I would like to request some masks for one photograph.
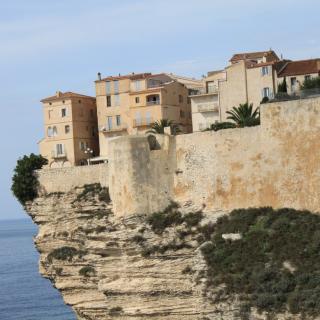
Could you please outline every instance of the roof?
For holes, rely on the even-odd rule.
[[[86,98],[95,99],[95,97],[85,95],[72,92],[62,92],[58,91],[57,90],[56,95],[45,98],[40,101],[42,102],[46,102],[63,99],[80,98]]]
[[[320,58],[316,58],[318,59],[314,59],[295,61],[289,61],[279,70],[278,75],[280,77],[290,76],[301,75],[309,74],[318,73],[320,72]]]
[[[141,73],[137,74],[134,73],[126,75],[120,76],[122,75],[116,76],[111,76],[101,79],[102,80],[98,80],[95,82],[103,81],[107,81],[122,80],[126,79],[135,80],[144,79],[151,75],[151,73]]]
[[[226,70],[214,70],[216,71],[211,71],[207,72],[207,77],[212,76],[216,74],[218,74],[223,72]]]
[[[240,53],[234,54],[230,60],[230,62],[234,63],[240,60],[251,60],[260,59],[264,57],[270,56],[274,58],[275,60],[279,60],[278,56],[276,54],[273,50],[267,50],[269,51],[252,52]]]

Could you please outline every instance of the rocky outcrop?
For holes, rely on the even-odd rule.
[[[211,212],[203,214],[199,211],[194,214],[195,208],[191,209],[189,202],[181,210],[183,217],[172,215],[169,222],[161,220],[150,223],[150,219],[143,214],[127,217],[116,217],[113,213],[106,189],[96,186],[86,186],[67,193],[42,194],[25,208],[39,228],[39,232],[34,242],[40,254],[40,271],[43,276],[51,280],[54,286],[62,293],[65,303],[71,306],[80,320],[128,319],[132,320],[145,319],[195,320],[226,319],[246,319],[242,312],[236,299],[215,302],[215,290],[209,290],[206,281],[206,265],[201,253],[201,247],[206,239],[200,239],[205,233],[199,234],[199,230],[211,221],[215,221],[224,212]],[[268,319],[265,315],[257,315],[251,319]],[[295,318],[284,315],[283,319]]]

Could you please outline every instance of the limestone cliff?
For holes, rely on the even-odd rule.
[[[208,225],[208,221],[214,221],[224,212],[208,212],[204,214],[191,209],[190,202],[180,209],[185,218],[174,224],[166,226],[164,221],[151,226],[144,214],[127,217],[115,217],[112,211],[112,205],[109,200],[107,190],[96,184],[75,189],[67,193],[44,194],[28,205],[26,209],[39,228],[39,232],[35,240],[35,244],[41,255],[40,264],[40,271],[43,276],[51,280],[54,286],[61,292],[66,303],[71,306],[80,320],[129,319],[200,319],[204,320],[217,319],[246,319],[246,315],[242,315],[237,299],[217,303],[215,299],[216,291],[207,287],[206,272],[206,265],[199,248],[206,240],[199,241],[199,231],[202,226]],[[251,319],[268,319],[266,315],[254,313]],[[278,315],[276,319],[296,319],[292,316]]]

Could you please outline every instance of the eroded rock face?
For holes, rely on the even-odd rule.
[[[237,300],[215,303],[216,290],[207,288],[206,277],[206,265],[203,259],[200,248],[204,243],[204,239],[199,240],[198,228],[202,226],[192,220],[175,224],[164,230],[153,230],[144,215],[118,218],[114,216],[111,204],[101,190],[85,190],[80,188],[65,194],[56,194],[44,195],[27,205],[27,211],[40,228],[34,243],[40,253],[40,271],[43,276],[49,279],[62,294],[65,303],[71,306],[80,320],[128,319],[132,320],[145,319],[195,320],[228,319],[243,319]],[[213,212],[204,214],[200,223],[204,225],[211,221],[215,221],[222,213]],[[256,315],[249,319],[267,319],[267,315]],[[294,319],[294,317],[284,315],[276,319]],[[181,211],[189,212],[191,208],[186,208]]]

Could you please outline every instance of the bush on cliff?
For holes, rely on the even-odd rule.
[[[320,216],[306,211],[298,211],[291,209],[274,210],[270,208],[261,208],[259,209],[246,209],[234,210],[229,216],[225,216],[219,219],[212,232],[208,242],[202,246],[202,252],[208,267],[207,276],[209,282],[208,286],[214,288],[224,285],[222,297],[239,297],[244,306],[256,307],[260,311],[276,313],[288,310],[292,313],[298,313],[312,317],[320,316]],[[236,240],[227,239],[221,235],[238,233],[242,236]]]
[[[14,174],[12,180],[12,185],[11,189],[14,195],[23,206],[27,201],[31,201],[37,196],[37,192],[38,182],[34,174],[34,170],[40,169],[47,164],[47,160],[40,155],[36,155],[32,153],[28,156],[25,155],[23,158],[18,160],[16,166],[14,170]]]

